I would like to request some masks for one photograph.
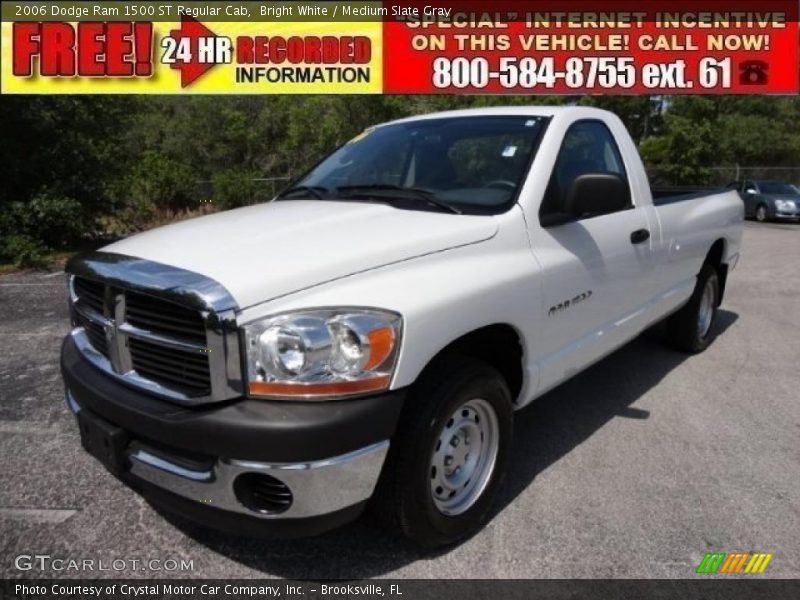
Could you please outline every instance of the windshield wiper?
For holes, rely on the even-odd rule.
[[[329,193],[330,190],[322,186],[304,186],[295,186],[285,190],[276,196],[276,200],[279,199],[285,198],[290,195],[301,192],[307,193],[317,199],[325,199],[325,194]]]
[[[434,193],[423,188],[410,187],[388,184],[367,184],[363,185],[354,185],[340,186],[334,189],[340,197],[344,194],[344,197],[367,197],[380,199],[389,198],[415,199],[437,207],[448,212],[455,214],[463,214],[461,210],[450,204],[436,198]],[[397,194],[384,195],[370,194],[370,192],[397,192]]]

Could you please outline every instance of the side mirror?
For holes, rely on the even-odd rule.
[[[568,213],[580,217],[601,215],[623,210],[629,207],[631,203],[629,187],[626,181],[620,175],[611,173],[589,173],[578,176],[571,185],[566,196],[564,210]]]
[[[745,194],[749,195],[753,195],[756,194],[756,190],[751,188],[752,189],[749,189],[745,190]]]

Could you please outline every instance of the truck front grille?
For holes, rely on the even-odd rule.
[[[84,329],[90,343],[95,350],[105,357],[109,359],[108,344],[103,326],[91,320],[79,312],[76,319]]]
[[[107,359],[109,370],[134,384],[147,383],[152,390],[169,392],[174,398],[190,400],[198,398],[213,399],[213,368],[225,370],[224,354],[214,357],[219,363],[213,364],[208,339],[215,334],[207,327],[207,313],[160,298],[153,294],[124,289],[110,284],[73,275],[71,282],[71,294],[75,324],[82,328],[87,342],[98,353]]]
[[[77,277],[74,280],[74,289],[75,293],[89,308],[93,310],[99,315],[103,315],[105,308],[105,285],[99,282]]]
[[[165,335],[198,342],[205,344],[206,340],[206,332],[204,320],[199,312],[149,295],[130,291],[125,293],[126,321],[131,324],[142,329]]]
[[[208,355],[203,353],[167,348],[141,339],[131,338],[129,342],[133,368],[140,375],[167,387],[171,387],[185,392],[191,395],[205,394],[210,392],[210,377]]]

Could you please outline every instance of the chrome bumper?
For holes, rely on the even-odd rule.
[[[372,495],[389,447],[389,441],[385,440],[349,453],[323,460],[301,463],[269,463],[219,458],[209,470],[193,470],[172,462],[162,454],[149,451],[146,447],[135,447],[128,452],[131,475],[172,493],[208,506],[267,520],[274,519],[295,519],[325,515],[363,502]],[[262,473],[278,479],[290,489],[294,501],[288,509],[278,514],[261,513],[249,509],[241,503],[234,492],[234,480],[244,473]],[[68,391],[67,402],[72,412],[76,413],[81,409]]]
[[[131,463],[130,474],[173,493],[220,509],[268,519],[273,518],[287,519],[317,516],[343,509],[368,499],[372,494],[390,443],[386,441],[347,454],[318,462],[292,464],[276,464],[220,459],[210,471],[192,471],[141,449],[128,455]],[[265,473],[284,483],[291,491],[294,499],[287,511],[277,514],[264,514],[250,510],[241,504],[234,493],[233,483],[236,477],[245,473]]]

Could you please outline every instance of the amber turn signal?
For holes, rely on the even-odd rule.
[[[380,375],[373,378],[349,381],[327,382],[313,382],[309,383],[303,382],[294,383],[278,382],[249,382],[249,393],[254,396],[285,397],[305,397],[309,398],[353,395],[381,391],[387,389],[392,378],[388,375]]]

